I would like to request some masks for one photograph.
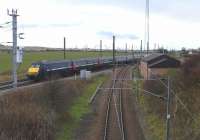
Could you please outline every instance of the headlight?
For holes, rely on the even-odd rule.
[[[39,72],[39,68],[34,68],[32,67],[28,69],[28,75],[37,75]]]

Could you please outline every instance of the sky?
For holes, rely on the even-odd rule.
[[[63,37],[65,36],[67,40],[67,48],[99,48],[99,44],[100,40],[103,40],[103,49],[112,49],[112,36],[116,34],[116,47],[119,49],[124,49],[127,42],[129,50],[133,45],[134,49],[139,49],[140,45],[140,40],[145,40],[145,0],[0,0],[0,26],[5,27],[0,29],[0,43],[8,42],[12,41],[12,28],[11,24],[3,25],[4,23],[12,20],[10,16],[7,15],[7,9],[11,9],[14,8],[18,10],[18,33],[24,33],[24,40],[18,40],[18,46],[28,46],[59,47],[63,47]],[[200,34],[200,1],[196,0],[150,0],[150,48],[154,49],[159,47],[163,47],[167,49],[180,49],[184,47],[188,49],[193,48],[200,48],[200,42],[199,38]]]

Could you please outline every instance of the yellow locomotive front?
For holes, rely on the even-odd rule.
[[[31,79],[33,79],[38,76],[40,68],[40,65],[36,64],[32,64],[32,66],[28,69],[27,73],[27,77]]]

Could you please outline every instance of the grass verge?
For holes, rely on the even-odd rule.
[[[90,84],[85,88],[82,95],[80,96],[75,100],[74,101],[72,105],[69,109],[69,111],[70,119],[62,123],[62,131],[58,134],[57,139],[58,140],[69,140],[73,139],[73,132],[79,125],[79,123],[82,117],[87,114],[90,113],[91,110],[89,105],[88,102],[89,98],[92,96],[99,84],[103,82],[107,79],[106,76],[101,75],[91,80]]]
[[[158,116],[156,113],[156,112],[152,106],[156,107],[156,103],[160,102],[159,101],[150,95],[148,95],[144,94],[142,90],[139,89],[145,89],[144,84],[145,86],[145,81],[139,80],[137,80],[133,82],[134,87],[136,87],[135,89],[137,105],[139,107],[142,117],[139,118],[142,118],[141,122],[145,124],[141,125],[143,126],[143,130],[146,138],[148,138],[148,140],[160,140],[164,139],[165,126],[165,122],[163,120],[162,116]],[[138,78],[142,78],[141,76],[138,68],[136,68],[133,70],[133,74],[136,79]],[[155,101],[155,105],[152,105],[152,100]]]

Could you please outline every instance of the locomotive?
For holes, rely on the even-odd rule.
[[[101,69],[111,67],[113,62],[113,58],[111,57],[104,57],[100,58],[87,58],[76,60],[66,60],[48,61],[41,61],[32,63],[31,67],[28,69],[27,73],[27,77],[32,80],[40,80],[49,78],[53,76],[59,76],[64,77],[72,75],[81,71],[79,70],[86,69],[92,71],[100,70]],[[125,63],[129,63],[133,61],[133,57],[131,56],[118,56],[116,57],[115,58],[115,63],[121,64]]]

